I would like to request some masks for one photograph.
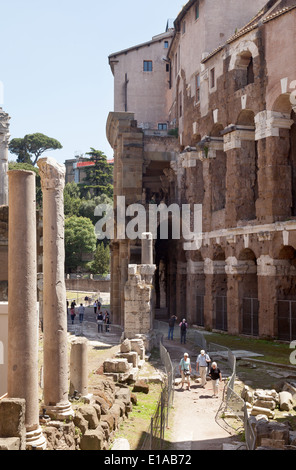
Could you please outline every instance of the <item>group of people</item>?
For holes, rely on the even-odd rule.
[[[109,311],[105,310],[103,313],[102,308],[101,302],[98,300],[96,300],[93,305],[94,309],[94,313],[97,321],[98,327],[98,333],[103,332],[103,325],[105,325],[105,332],[109,332],[110,324],[111,324]],[[72,324],[74,324],[76,315],[76,300],[72,300],[70,307],[70,315]],[[82,323],[84,319],[85,309],[84,305],[81,302],[78,308],[77,307],[77,312],[79,316],[79,322]],[[67,308],[68,310],[69,304],[67,300]]]
[[[179,323],[180,331],[180,339],[182,345],[182,343],[186,344],[186,337],[188,325],[185,318]],[[177,318],[176,315],[174,315],[170,318],[169,323],[168,336],[168,340],[173,340],[174,333],[174,329],[177,322]]]
[[[213,397],[218,397],[219,389],[219,385],[222,381],[222,375],[220,370],[218,367],[216,362],[210,363],[212,362],[208,354],[203,350],[201,350],[197,358],[196,365],[196,370],[200,375],[201,381],[201,385],[204,389],[207,381],[207,375],[209,374],[212,383],[213,391]],[[179,368],[182,380],[181,381],[181,387],[182,389],[186,382],[189,391],[191,387],[191,375],[192,371],[190,358],[188,353],[184,353],[184,357],[180,360]]]

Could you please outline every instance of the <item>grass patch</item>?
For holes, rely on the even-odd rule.
[[[262,354],[262,357],[257,358],[268,362],[272,362],[276,364],[283,364],[290,365],[290,359],[291,349],[289,348],[289,344],[282,343],[271,340],[256,339],[242,336],[232,336],[221,333],[213,333],[209,336],[206,336],[207,341],[210,342],[225,346],[232,350],[246,350],[254,352],[258,354]]]
[[[122,422],[113,439],[123,438],[127,439],[130,445],[131,450],[140,450],[146,433],[149,432],[149,428],[151,420],[156,410],[161,391],[161,384],[149,384],[149,394],[137,393],[137,405],[133,405],[133,409],[128,418]]]

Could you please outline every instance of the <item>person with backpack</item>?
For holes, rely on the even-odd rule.
[[[174,328],[176,320],[177,322],[177,317],[174,315],[172,315],[169,321],[168,339],[169,340],[173,340]]]
[[[180,335],[181,345],[184,341],[184,344],[186,344],[186,337],[187,329],[188,325],[187,324],[186,319],[183,319],[181,323],[179,324],[180,328]]]

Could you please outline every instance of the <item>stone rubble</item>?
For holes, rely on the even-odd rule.
[[[252,427],[256,437],[256,450],[275,449],[285,449],[289,446],[294,446],[296,442],[296,432],[292,431],[288,422],[278,422],[274,419],[277,417],[276,412],[291,412],[295,409],[296,401],[296,390],[293,383],[286,382],[278,387],[278,391],[274,389],[270,390],[257,389],[253,391],[246,384],[241,392],[241,396],[245,402],[248,410],[248,418],[249,422]],[[286,413],[283,413],[283,417],[287,416]]]

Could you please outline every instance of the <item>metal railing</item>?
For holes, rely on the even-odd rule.
[[[161,361],[164,366],[166,373],[165,383],[160,396],[154,416],[151,419],[150,426],[140,450],[163,450],[165,429],[168,425],[169,413],[174,400],[174,382],[175,378],[174,373],[174,368],[169,354],[163,344],[163,337],[162,337],[159,344]]]

